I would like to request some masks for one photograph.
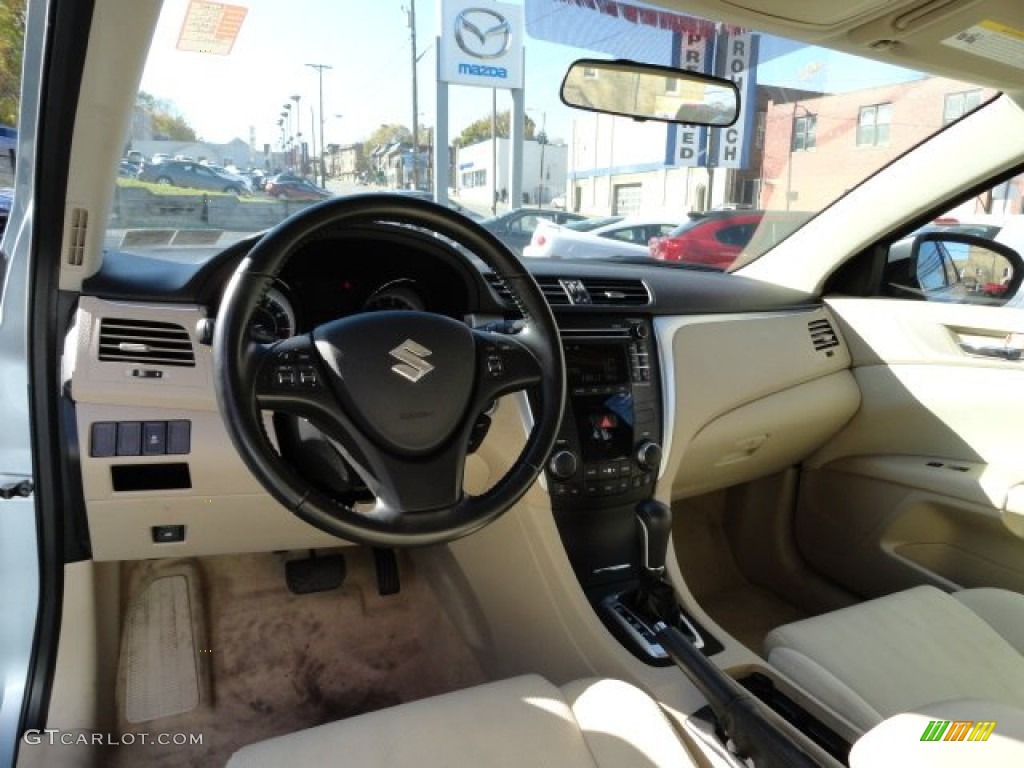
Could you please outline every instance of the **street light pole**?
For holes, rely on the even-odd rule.
[[[546,111],[542,110],[529,110],[532,111],[541,111],[542,117],[542,124],[540,132],[536,135],[536,140],[540,147],[540,160],[539,177],[537,191],[537,203],[539,207],[543,207],[545,152],[547,142],[546,127]]]
[[[419,190],[418,145],[418,99],[417,66],[418,60],[417,51],[415,9],[415,0],[410,0],[410,6],[408,10],[408,24],[410,28],[411,46],[412,92],[412,160],[413,188]]]
[[[319,104],[320,126],[320,148],[319,163],[321,174],[321,186],[326,186],[326,171],[323,156],[325,150],[324,135],[323,87],[323,70],[333,68],[329,65],[321,64],[306,64],[306,66],[317,70],[319,79]],[[315,149],[315,137],[314,135],[314,151]]]

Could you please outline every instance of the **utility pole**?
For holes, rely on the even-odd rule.
[[[418,61],[417,50],[415,13],[415,0],[410,0],[410,6],[407,12],[410,31],[411,44],[412,94],[412,164],[413,188],[419,190],[418,135],[418,99],[417,66]]]
[[[323,71],[332,69],[331,65],[319,64],[306,64],[306,66],[317,70],[319,79],[319,104],[320,126],[320,155],[318,155],[320,171],[321,171],[321,186],[326,187],[326,171],[323,156],[325,150],[324,137],[323,85]],[[314,137],[314,155],[316,142]]]
[[[305,164],[302,156],[301,125],[301,115],[299,107],[301,96],[297,94],[290,97],[295,103],[295,108],[293,112],[296,124],[295,145],[297,149],[297,155],[298,175],[305,178]]]

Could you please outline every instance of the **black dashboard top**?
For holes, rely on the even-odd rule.
[[[513,314],[514,308],[483,264],[460,253],[445,240],[407,227],[379,225],[357,231],[340,232],[302,244],[280,276],[282,288],[300,303],[305,325],[366,308],[416,308],[457,317],[467,314]],[[526,267],[540,284],[557,314],[626,312],[654,315],[709,314],[782,310],[819,304],[816,296],[731,274],[688,269],[651,262],[622,262],[525,260]],[[82,293],[112,300],[216,305],[234,268],[260,237],[257,233],[197,262],[172,253],[153,258],[115,251],[105,252],[102,269],[84,282]]]

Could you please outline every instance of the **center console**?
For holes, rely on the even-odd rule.
[[[699,648],[710,654],[722,647],[710,640],[677,606],[673,589],[662,578],[671,522],[671,511],[652,499],[662,458],[662,414],[659,361],[649,319],[641,317],[611,318],[595,316],[564,318],[560,324],[567,371],[567,395],[560,432],[545,471],[557,526],[574,571],[597,614],[628,649],[649,664],[669,665],[672,661],[654,639],[651,605],[660,606],[657,612],[676,616],[672,621]]]
[[[574,318],[561,329],[566,361],[568,398],[561,428],[546,474],[555,507],[564,509],[604,507],[638,501],[652,494],[661,457],[661,420],[657,362],[649,322],[642,318],[608,319]]]

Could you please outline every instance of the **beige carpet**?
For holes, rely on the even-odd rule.
[[[724,494],[718,493],[678,502],[673,507],[673,539],[680,568],[688,587],[701,606],[719,625],[752,651],[761,655],[765,636],[776,626],[807,617],[812,614],[791,604],[778,595],[751,582],[742,573],[735,560],[724,526]]]
[[[378,596],[370,551],[355,548],[345,550],[349,575],[341,589],[298,597],[286,590],[282,557],[268,554],[207,558],[196,561],[201,581],[209,648],[198,649],[201,659],[209,663],[211,696],[191,712],[132,725],[126,721],[124,709],[119,705],[118,722],[122,734],[146,732],[151,742],[160,734],[201,735],[202,745],[136,745],[112,747],[101,763],[116,768],[220,767],[243,744],[485,681],[480,665],[454,627],[426,580],[417,575],[409,558],[402,557],[402,591],[398,596]],[[125,566],[126,605],[160,573],[152,563]]]

